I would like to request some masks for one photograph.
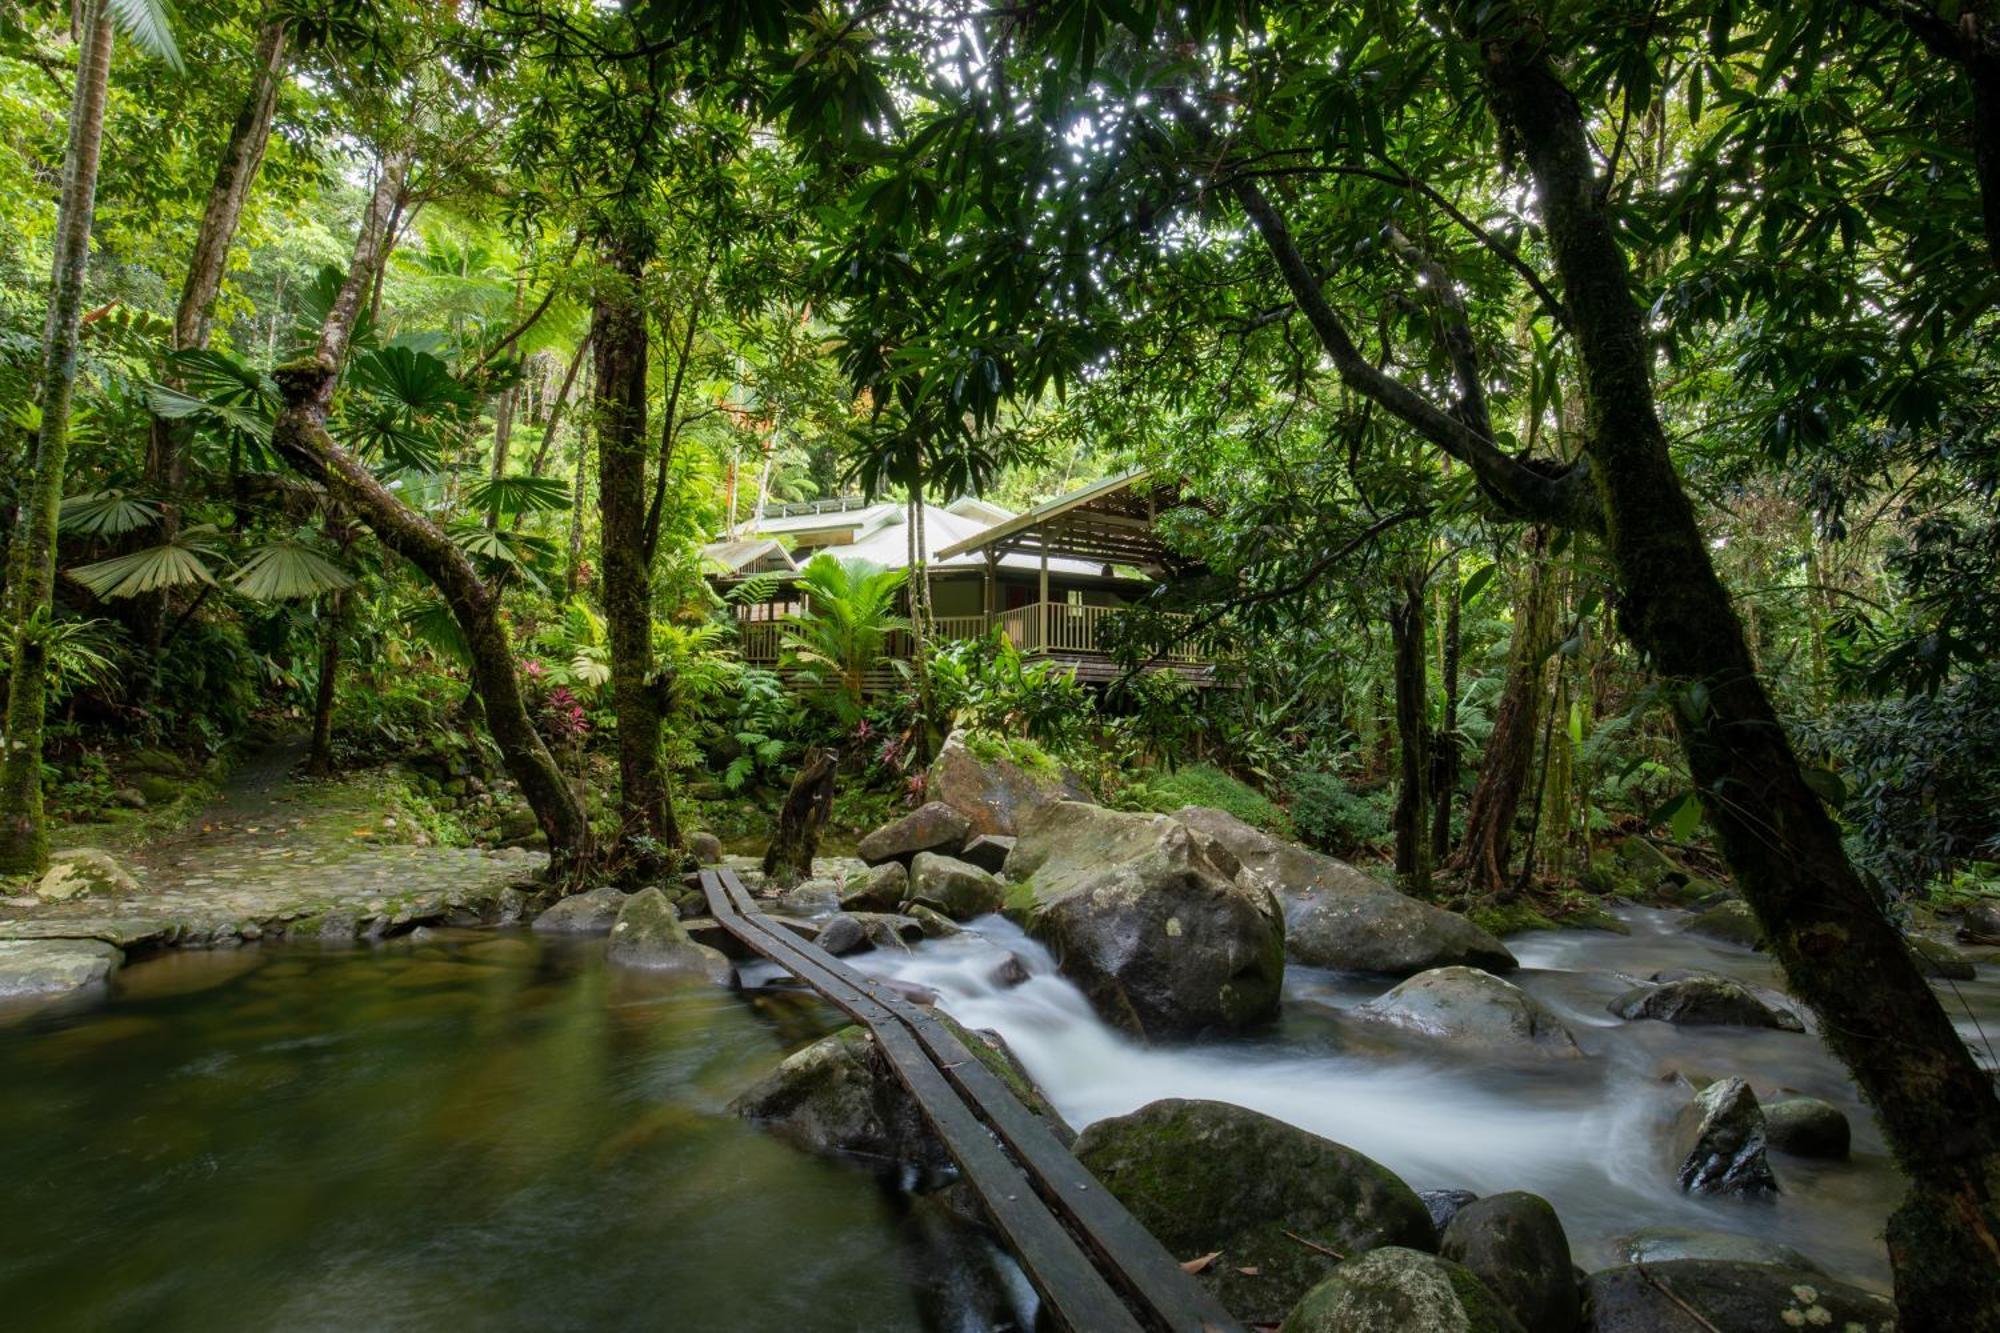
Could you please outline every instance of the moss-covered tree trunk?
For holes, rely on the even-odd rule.
[[[1449,584],[1444,594],[1445,611],[1441,637],[1440,661],[1442,700],[1442,723],[1434,739],[1431,784],[1432,807],[1430,841],[1431,864],[1440,865],[1451,852],[1451,818],[1460,775],[1460,752],[1458,728],[1458,702],[1461,650],[1461,585],[1457,576],[1457,562],[1454,557],[1448,570]]]
[[[791,887],[811,875],[820,832],[831,810],[840,756],[835,749],[820,747],[808,751],[780,809],[772,840],[767,847],[761,866],[769,884],[780,889]]]
[[[333,720],[348,612],[348,592],[343,589],[329,594],[321,621],[321,640],[313,719],[306,769],[308,776],[327,777],[333,772],[332,742]]]
[[[417,566],[440,591],[466,642],[474,681],[489,728],[506,767],[548,836],[554,874],[574,880],[588,869],[592,852],[591,834],[584,808],[529,717],[515,667],[513,646],[502,618],[498,592],[482,580],[466,555],[433,521],[404,504],[368,467],[332,439],[325,425],[355,319],[387,252],[389,224],[408,169],[408,156],[397,150],[386,154],[358,236],[348,274],[323,324],[314,356],[280,368],[275,375],[286,400],[273,429],[272,446],[295,469],[325,487],[335,503],[367,524],[384,546]]]
[[[624,240],[606,246],[606,273],[597,292],[592,325],[596,378],[596,424],[602,577],[599,583],[611,650],[611,687],[617,718],[622,853],[639,869],[649,870],[682,846],[662,752],[665,713],[662,687],[654,673],[650,564],[647,555],[648,463],[647,401],[648,325],[640,293],[645,255],[636,241]]]
[[[1550,536],[1545,528],[1532,529],[1525,547],[1530,560],[1527,585],[1515,606],[1506,673],[1474,787],[1467,804],[1464,836],[1449,866],[1476,892],[1505,896],[1509,891],[1508,868],[1516,819],[1532,763],[1543,689],[1544,664],[1553,626],[1554,598],[1545,556]]]
[[[87,9],[72,102],[58,219],[39,401],[40,422],[31,474],[15,525],[7,588],[12,636],[3,757],[0,761],[0,874],[36,874],[46,868],[48,847],[41,782],[47,686],[46,624],[53,611],[58,522],[68,449],[80,327],[113,44],[112,26],[103,0],[95,0]]]
[[[1587,447],[1620,591],[1619,624],[1673,692],[1680,738],[1706,817],[1794,992],[1818,1013],[1825,1039],[1854,1074],[1912,1188],[1887,1228],[1898,1303],[1905,1328],[2000,1331],[2000,1099],[1919,972],[1899,933],[1846,859],[1838,829],[1810,787],[1754,667],[1742,630],[1669,454],[1652,393],[1653,356],[1614,220],[1606,206],[1580,108],[1552,63],[1538,14],[1503,9],[1478,31],[1469,6],[1460,18],[1479,47],[1491,105],[1507,142],[1518,147],[1536,187],[1538,207],[1574,327],[1588,413]]]
[[[1394,704],[1399,758],[1398,794],[1392,820],[1397,875],[1408,890],[1422,895],[1429,892],[1432,866],[1427,823],[1432,762],[1428,716],[1424,578],[1414,573],[1402,582],[1389,613],[1393,651]]]

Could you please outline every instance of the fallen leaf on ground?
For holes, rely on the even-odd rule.
[[[1192,1259],[1182,1262],[1180,1266],[1189,1274],[1200,1274],[1212,1265],[1215,1260],[1220,1257],[1221,1252],[1217,1251]]]
[[[1258,1267],[1251,1266],[1247,1267],[1238,1267],[1236,1271],[1240,1274],[1246,1276],[1261,1276],[1261,1269]]]

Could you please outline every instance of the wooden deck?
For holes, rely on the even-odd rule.
[[[1030,1112],[944,1024],[879,981],[864,976],[762,914],[734,871],[702,870],[699,880],[714,919],[739,942],[792,973],[869,1031],[971,1187],[1058,1325],[1075,1333],[1242,1333],[1239,1325],[1058,1141],[1044,1120]]]

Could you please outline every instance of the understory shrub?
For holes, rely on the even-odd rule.
[[[1171,771],[1150,773],[1128,787],[1125,798],[1142,808],[1169,813],[1189,804],[1217,808],[1277,837],[1293,838],[1293,825],[1282,808],[1252,787],[1211,764],[1202,763]]]
[[[1288,783],[1288,812],[1301,840],[1311,847],[1339,857],[1350,857],[1378,846],[1388,836],[1390,821],[1386,802],[1380,794],[1355,792],[1335,774],[1310,769],[1293,774]]]

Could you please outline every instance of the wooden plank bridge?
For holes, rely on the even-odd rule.
[[[879,980],[863,975],[760,912],[735,872],[703,869],[699,880],[715,921],[743,945],[789,972],[867,1029],[982,1203],[1001,1237],[1059,1324],[1075,1333],[1241,1333],[1242,1327],[1066,1149],[1041,1117],[1034,1114],[938,1019]]]

